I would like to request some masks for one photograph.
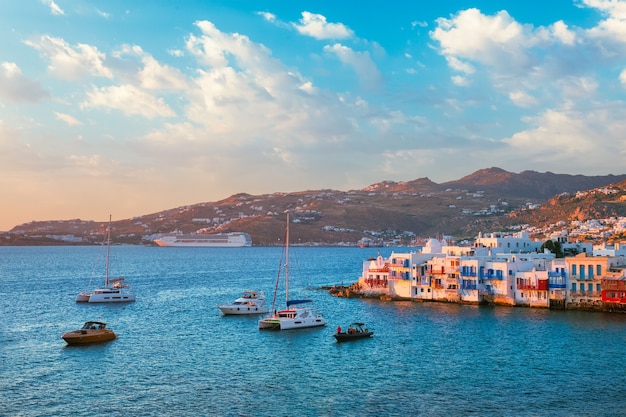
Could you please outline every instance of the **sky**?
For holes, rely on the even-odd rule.
[[[237,193],[262,194],[324,189],[349,191],[382,181],[408,181],[426,177],[438,183],[459,179],[482,168],[499,167],[514,173],[529,170],[567,174],[599,175],[626,174],[626,0],[511,0],[502,2],[476,0],[359,2],[226,0],[138,1],[1,0],[0,11],[0,231],[31,221],[79,219],[101,221],[129,218],[196,203],[218,201]]]

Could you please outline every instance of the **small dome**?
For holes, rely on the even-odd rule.
[[[440,253],[441,251],[442,246],[440,242],[436,239],[432,238],[427,241],[425,245],[425,250],[422,252],[429,253]]]

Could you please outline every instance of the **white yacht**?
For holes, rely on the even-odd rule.
[[[325,326],[327,323],[323,316],[314,309],[310,307],[302,307],[303,304],[311,303],[311,300],[289,300],[289,213],[287,210],[286,216],[285,247],[284,245],[285,263],[284,267],[285,275],[286,309],[277,311],[273,309],[274,313],[259,320],[258,325],[260,330],[268,329],[277,330],[289,330]],[[281,278],[279,273],[277,279]]]
[[[223,304],[218,306],[224,315],[236,315],[259,314],[263,314],[268,313],[269,310],[265,304],[266,299],[263,291],[255,291],[247,290],[243,292],[242,296],[238,298],[229,304]]]
[[[110,303],[133,302],[136,300],[135,294],[131,292],[129,285],[125,283],[125,279],[121,277],[110,279],[109,276],[109,260],[111,237],[110,239],[111,225],[111,219],[110,217],[107,233],[105,271],[105,279],[104,286],[96,289],[91,292],[85,291],[79,293],[75,300],[76,302],[99,303]]]

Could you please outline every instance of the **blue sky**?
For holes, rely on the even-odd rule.
[[[626,1],[604,0],[398,2],[381,2],[155,1],[100,1],[26,0],[0,4],[0,191],[2,198],[1,231],[32,220],[127,218],[194,203],[216,201],[239,192],[259,194],[317,189],[352,190],[383,180],[408,181],[425,176],[438,183],[456,179],[492,165],[517,173],[526,170],[571,174],[601,175],[626,173]]]

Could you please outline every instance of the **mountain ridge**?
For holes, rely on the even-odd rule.
[[[537,222],[541,219],[553,219],[541,211],[530,211],[528,207],[559,207],[552,199],[569,194],[611,185],[626,181],[626,175],[587,176],[523,171],[519,174],[493,167],[479,170],[459,179],[438,184],[425,177],[409,181],[381,181],[357,190],[342,191],[327,189],[257,195],[237,193],[221,200],[178,207],[132,218],[114,221],[112,233],[116,243],[145,244],[155,235],[176,230],[187,232],[209,232],[242,231],[251,234],[254,245],[275,245],[283,235],[284,210],[291,210],[294,223],[291,229],[292,242],[326,245],[353,244],[361,239],[394,240],[404,244],[418,237],[425,237],[444,234],[462,237],[473,237],[479,231],[493,231],[505,228],[515,222]],[[99,243],[106,227],[106,221],[64,220],[31,222],[14,227],[0,244],[56,244],[58,235],[74,235],[81,244]],[[578,217],[590,213],[610,213],[607,208],[596,208],[590,211],[579,210]],[[619,201],[613,204],[613,212],[621,212],[626,203]]]

